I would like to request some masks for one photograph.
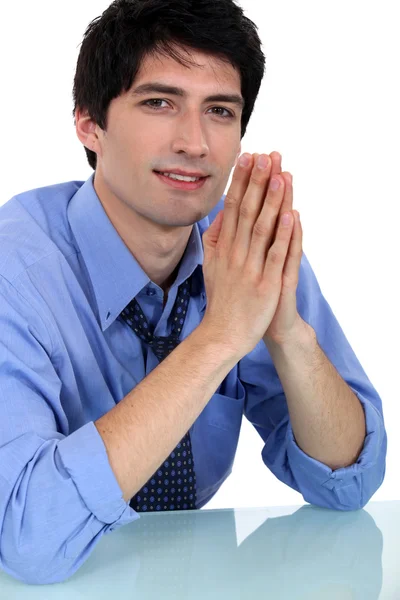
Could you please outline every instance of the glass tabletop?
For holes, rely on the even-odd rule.
[[[103,537],[85,563],[65,582],[44,586],[26,585],[0,571],[0,597],[8,600],[31,599],[113,599],[210,600],[267,598],[273,600],[350,600],[400,599],[399,547],[400,533],[400,502],[370,502],[363,511],[341,512],[311,506],[187,511],[142,514],[140,519]]]

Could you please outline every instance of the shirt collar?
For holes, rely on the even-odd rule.
[[[94,173],[79,189],[70,200],[68,207],[68,219],[91,280],[99,312],[98,316],[102,330],[105,331],[114,321],[131,300],[151,281],[127,247],[108,217],[93,186]],[[178,286],[196,271],[192,279],[192,295],[201,294],[201,310],[205,308],[204,280],[201,266],[203,262],[204,255],[201,235],[209,224],[209,218],[205,218],[194,224],[182,259],[177,277],[173,287]]]

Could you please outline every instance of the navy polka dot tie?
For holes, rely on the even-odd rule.
[[[130,505],[136,512],[190,509],[196,509],[196,482],[189,431],[185,436],[148,482],[143,487],[130,501]],[[175,303],[171,312],[171,333],[168,337],[154,336],[150,329],[149,324],[137,301],[133,299],[121,313],[121,317],[143,341],[149,345],[161,362],[180,342],[179,336],[185,320],[190,297],[190,278],[179,286]]]

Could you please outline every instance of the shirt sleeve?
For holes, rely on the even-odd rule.
[[[70,577],[88,557],[102,535],[140,518],[124,500],[122,492],[109,463],[105,446],[92,420],[67,436],[59,432],[68,429],[65,415],[60,408],[60,393],[62,385],[52,360],[52,342],[44,321],[36,310],[33,302],[29,302],[6,280],[0,278],[0,563],[0,567],[9,574],[27,583],[55,583]]]
[[[258,432],[265,443],[262,452],[262,458],[265,464],[280,480],[301,493],[305,501],[319,506],[342,510],[362,509],[382,483],[385,472],[387,441],[380,397],[367,376],[345,336],[329,305],[321,292],[319,285],[307,258],[303,252],[297,291],[297,308],[301,317],[315,330],[320,347],[361,402],[366,420],[366,436],[361,454],[353,465],[333,471],[326,465],[305,454],[296,443],[291,426],[284,391],[271,357],[263,341],[256,346],[254,350],[241,360],[238,368],[239,378],[246,390],[245,415]]]

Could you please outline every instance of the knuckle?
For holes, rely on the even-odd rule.
[[[272,245],[268,253],[268,259],[269,257],[271,263],[275,265],[275,264],[279,264],[282,260],[283,256],[283,252],[278,248],[274,245]]]
[[[245,171],[241,169],[235,169],[233,172],[232,177],[232,181],[237,182],[241,182],[245,175]]]
[[[264,186],[265,184],[265,176],[262,174],[257,174],[253,172],[250,177],[250,182],[258,186]]]
[[[288,288],[292,288],[294,289],[297,287],[298,283],[298,277],[292,277],[294,276],[285,275],[283,272],[282,277],[283,281],[285,282],[285,286]]]
[[[240,217],[246,220],[254,219],[255,217],[255,209],[251,207],[248,203],[241,203],[239,211]]]
[[[224,207],[228,208],[237,207],[239,203],[239,199],[230,191],[229,190],[224,200]]]
[[[269,233],[269,229],[268,225],[264,222],[258,219],[255,223],[253,229],[254,234],[258,237],[262,237],[265,238]]]

